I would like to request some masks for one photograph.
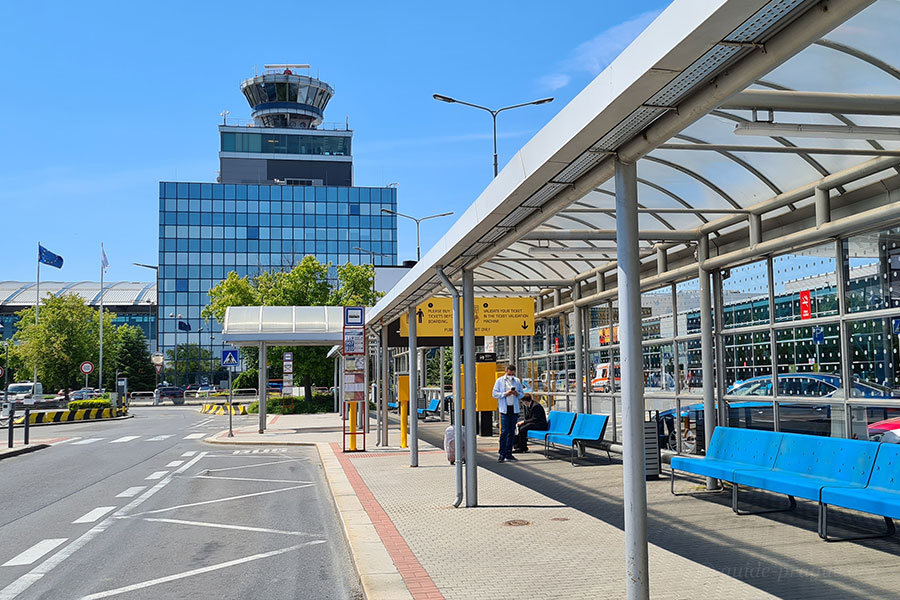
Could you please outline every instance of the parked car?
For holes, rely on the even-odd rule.
[[[69,401],[82,400],[97,398],[100,394],[91,388],[83,388],[83,389],[71,391],[69,393]],[[57,402],[65,402],[65,390],[59,390],[57,397]]]
[[[157,389],[158,394],[160,401],[167,399],[171,399],[174,405],[184,405],[185,390],[177,386],[164,386]]]

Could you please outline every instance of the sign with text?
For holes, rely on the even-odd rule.
[[[475,336],[530,336],[534,334],[534,300],[529,297],[498,297],[494,298],[475,298]],[[452,298],[432,298],[416,307],[416,337],[445,336],[452,336]],[[409,331],[408,314],[402,314],[400,321],[400,335],[407,338]]]
[[[361,327],[365,325],[365,311],[364,307],[352,307],[348,306],[344,308],[344,327]]]
[[[345,327],[343,331],[343,353],[345,356],[358,355],[364,355],[366,352],[366,337],[365,328],[361,327]]]
[[[801,320],[809,319],[812,317],[811,304],[811,294],[809,290],[804,290],[800,292],[800,308]]]

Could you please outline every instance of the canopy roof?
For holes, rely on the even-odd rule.
[[[139,282],[113,281],[104,283],[103,301],[106,306],[145,306],[157,303],[157,286],[155,282]],[[49,294],[60,296],[67,294],[80,295],[90,306],[98,306],[100,298],[100,282],[83,281],[73,282],[42,281],[40,287],[41,298],[45,298]],[[0,286],[0,308],[13,307],[26,307],[35,305],[36,282],[1,281]]]
[[[261,342],[283,345],[298,346],[329,346],[342,343],[343,337],[343,307],[321,306],[236,306],[227,308],[222,336],[225,342],[237,346],[255,345]]]
[[[833,209],[852,214],[853,193],[877,182],[892,190],[900,159],[900,74],[900,49],[892,40],[900,19],[900,3],[890,0],[845,0],[825,3],[813,0],[675,0],[628,48],[521,149],[445,235],[368,314],[370,325],[393,319],[409,305],[444,292],[434,270],[439,266],[456,282],[463,267],[474,270],[478,294],[548,291],[607,274],[612,288],[615,272],[614,159],[638,163],[642,269],[649,275],[683,266],[681,279],[696,275],[696,242],[702,235],[710,235],[713,255],[754,248],[753,228],[758,229],[757,244],[817,220],[813,210],[817,187],[834,192]],[[657,251],[666,252],[658,268]]]

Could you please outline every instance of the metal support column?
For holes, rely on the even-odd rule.
[[[376,338],[374,345],[370,345],[374,352],[373,368],[375,372],[375,396],[374,400],[376,407],[376,446],[382,446],[382,420],[384,416],[381,390],[382,386],[381,350],[380,339]]]
[[[647,505],[644,456],[643,425],[644,398],[643,393],[643,364],[640,302],[641,298],[637,200],[636,165],[617,161],[615,165],[616,225],[619,258],[617,268],[619,312],[619,329],[623,422],[623,464],[625,545],[626,571],[626,599],[631,600],[649,600],[649,570],[647,524]],[[614,382],[614,372],[609,377]]]
[[[477,490],[477,445],[475,423],[477,418],[476,405],[475,351],[474,308],[474,272],[464,269],[462,273],[463,293],[463,339],[465,374],[465,416],[466,430],[465,435],[466,441],[465,445],[466,497],[466,507],[474,507],[478,505]]]
[[[440,402],[439,407],[439,417],[441,421],[445,420],[445,394],[444,390],[445,386],[445,362],[444,358],[445,354],[445,347],[438,347],[439,373],[439,398]]]
[[[713,274],[713,288],[714,300],[713,304],[714,314],[713,322],[714,326],[714,338],[716,369],[716,381],[717,425],[727,426],[728,412],[727,402],[725,401],[726,379],[725,347],[723,334],[724,326],[724,296],[722,271],[717,269]]]
[[[261,435],[266,429],[267,389],[267,355],[265,342],[259,342],[259,358],[258,391],[259,401],[258,405],[259,409],[259,425],[258,430]]]
[[[698,250],[700,303],[701,334],[702,381],[704,404],[704,432],[705,448],[708,448],[716,422],[715,409],[715,384],[713,374],[714,369],[713,320],[711,296],[710,273],[702,267],[703,262],[709,258],[709,236],[702,236],[699,240]],[[717,480],[713,478],[707,478],[707,489],[714,489],[717,485]]]
[[[590,324],[591,320],[590,315],[591,307],[582,307],[583,345],[585,376],[585,412],[592,413],[592,399],[591,395],[592,389],[593,365],[590,359]]]
[[[575,413],[585,413],[584,393],[585,389],[584,382],[584,347],[583,312],[582,308],[576,305],[573,310],[573,319],[572,328],[574,332],[575,376]],[[576,283],[572,288],[572,298],[574,302],[581,298],[580,289],[580,284]]]
[[[409,443],[410,467],[418,467],[418,439],[417,435],[418,415],[417,411],[418,405],[419,377],[418,373],[417,327],[416,305],[411,305],[408,312],[409,324],[408,330],[409,350],[408,362],[409,366],[409,408],[408,412],[409,424]]]
[[[456,475],[456,496],[453,507],[459,507],[463,499],[463,446],[461,442],[463,438],[462,429],[462,405],[460,401],[462,388],[460,354],[462,345],[459,334],[461,322],[460,307],[460,296],[458,291],[445,275],[441,268],[437,268],[436,272],[440,280],[451,294],[453,304],[452,321],[452,384],[454,440],[455,450],[454,458]]]
[[[382,387],[380,390],[382,401],[382,412],[383,416],[382,423],[382,446],[389,446],[389,431],[388,408],[390,389],[390,360],[389,356],[387,327],[383,326],[381,330],[382,370]]]

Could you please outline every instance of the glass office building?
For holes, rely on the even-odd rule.
[[[308,254],[335,265],[351,264],[397,265],[396,216],[382,212],[397,210],[397,189],[353,186],[351,143],[353,132],[344,124],[323,126],[323,112],[334,91],[326,82],[292,72],[305,66],[282,65],[242,82],[241,89],[251,108],[252,123],[219,124],[220,173],[217,183],[159,182],[159,347],[166,356],[166,380],[173,383],[218,383],[227,376],[218,368],[221,344],[219,323],[204,321],[200,314],[209,301],[208,292],[232,271],[241,276],[253,276],[268,271],[290,270]]]

